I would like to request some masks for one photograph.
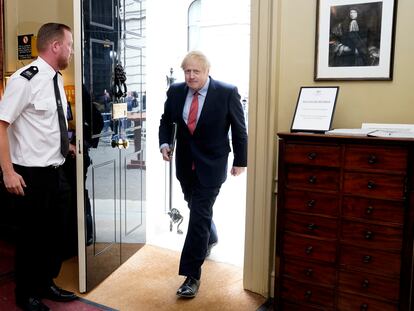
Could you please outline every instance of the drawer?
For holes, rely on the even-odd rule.
[[[336,195],[331,195],[314,192],[302,191],[291,190],[287,190],[285,194],[285,208],[289,210],[293,210],[311,213],[318,214],[333,216],[338,216],[338,199]]]
[[[369,199],[353,197],[347,197],[347,196],[343,198],[342,209],[342,215],[345,217],[350,217],[376,221],[386,222],[403,225],[404,206],[402,202],[398,202],[381,200]]]
[[[287,187],[303,187],[312,189],[327,190],[338,191],[339,187],[339,171],[336,169],[323,168],[323,169],[318,168],[314,168],[302,166],[289,166],[287,173]]]
[[[318,145],[296,144],[285,144],[285,161],[288,163],[305,164],[312,165],[325,166],[338,167],[340,164],[340,155],[341,155],[339,146],[324,146]]]
[[[284,230],[286,231],[303,234],[325,238],[336,239],[337,237],[337,231],[338,223],[337,219],[320,217],[318,216],[288,213],[286,213],[285,218],[285,226]]]
[[[315,305],[331,307],[334,305],[334,292],[333,288],[321,287],[313,284],[309,284],[298,282],[288,279],[282,279],[282,287],[281,294],[283,298],[289,300],[301,303],[313,304]]]
[[[355,295],[351,295],[340,293],[338,300],[338,311],[354,311],[352,310],[359,311],[398,311],[398,306],[394,304],[385,303],[377,300]]]
[[[398,228],[371,224],[347,221],[343,221],[341,227],[341,239],[345,242],[354,244],[360,246],[370,248],[386,250],[400,250],[402,246],[403,231],[401,227]]]
[[[387,170],[395,172],[405,172],[407,167],[407,157],[408,153],[407,149],[397,147],[377,146],[373,147],[353,146],[347,146],[345,149],[345,169],[360,169]]]
[[[393,279],[381,277],[366,273],[359,273],[345,272],[343,271],[339,273],[339,290],[344,292],[348,292],[357,293],[365,295],[374,296],[381,300],[391,300],[398,301],[399,297],[399,279]]]
[[[340,257],[339,261],[342,268],[349,270],[350,269],[356,269],[379,275],[393,277],[399,277],[401,266],[401,258],[400,253],[385,252],[348,246],[341,246],[340,253]]]
[[[283,253],[287,256],[299,257],[304,258],[317,260],[331,263],[335,262],[336,252],[336,246],[335,241],[331,241],[321,240],[309,238],[305,238],[302,236],[298,236],[285,233],[283,239]]]
[[[285,259],[283,271],[284,275],[294,279],[315,284],[321,284],[329,286],[334,286],[336,277],[336,272],[335,268],[325,264],[318,264],[313,262],[309,262],[289,259]]]
[[[374,197],[389,199],[400,199],[404,198],[405,177],[401,175],[372,174],[354,173],[348,173],[350,172],[344,174],[344,193]]]
[[[286,301],[282,300],[281,303],[281,307],[280,309],[276,308],[275,310],[286,311],[330,311],[334,310],[332,308],[320,307],[314,307],[307,305],[302,305],[296,304]]]

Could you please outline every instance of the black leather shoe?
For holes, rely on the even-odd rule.
[[[49,307],[42,303],[38,298],[34,297],[29,297],[25,299],[20,299],[16,300],[16,305],[22,309],[24,311],[50,311]]]
[[[181,297],[186,298],[194,298],[196,295],[198,291],[200,285],[200,281],[195,279],[191,277],[187,277],[183,284],[181,285],[176,294]]]
[[[207,249],[206,256],[207,257],[209,257],[211,253],[212,248],[217,245],[218,242],[214,242],[214,243],[209,244]]]
[[[58,287],[57,285],[53,283],[53,284],[43,290],[42,295],[45,298],[49,299],[53,301],[61,302],[65,302],[72,301],[78,298],[73,292],[67,291]]]

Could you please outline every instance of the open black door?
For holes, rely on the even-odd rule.
[[[80,273],[80,283],[84,282],[88,292],[116,269],[146,243],[145,228],[145,111],[146,107],[145,84],[145,2],[137,0],[82,0],[82,88],[84,175],[84,202],[85,224],[80,233],[85,235],[85,252],[79,252],[80,260],[86,264],[86,273]],[[114,88],[114,73],[116,64],[122,64],[126,74],[126,92],[121,99],[116,98]],[[124,103],[122,113],[113,110],[116,103]]]

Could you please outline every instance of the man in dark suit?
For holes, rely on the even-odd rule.
[[[213,212],[212,208],[221,186],[226,179],[228,156],[230,151],[229,130],[231,128],[234,159],[231,175],[236,176],[244,172],[247,162],[247,136],[244,115],[238,92],[236,87],[213,79],[209,75],[210,64],[205,55],[197,51],[193,51],[186,55],[181,65],[185,76],[185,83],[177,83],[170,86],[159,128],[159,140],[161,152],[164,160],[170,161],[170,143],[173,123],[177,123],[176,166],[176,175],[181,185],[184,196],[190,210],[190,216],[187,234],[180,260],[179,274],[187,277],[176,293],[179,297],[191,298],[196,296],[200,283],[201,267],[212,246],[216,244],[218,240],[215,226],[212,220]]]

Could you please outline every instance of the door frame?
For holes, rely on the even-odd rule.
[[[251,2],[251,43],[249,125],[249,156],[247,182],[245,244],[244,275],[243,279],[244,288],[260,294],[266,297],[270,296],[274,275],[274,230],[274,216],[275,188],[274,176],[276,176],[276,140],[275,135],[277,127],[277,73],[280,36],[273,28],[277,25],[280,18],[280,4],[282,0],[259,0]],[[77,181],[78,231],[79,258],[86,256],[85,252],[84,207],[83,175],[83,159],[82,106],[78,104],[76,108]],[[73,31],[74,37],[75,93],[76,103],[82,103],[82,59],[81,0],[74,0],[74,27]],[[86,263],[79,260],[79,292],[86,292]]]
[[[84,199],[84,195],[83,178],[84,174],[83,159],[83,122],[82,118],[83,113],[82,108],[82,78],[83,74],[82,63],[82,13],[81,0],[74,0],[73,5],[74,19],[73,23],[74,51],[74,62],[75,72],[74,76],[75,86],[76,117],[76,149],[77,153],[76,160],[77,197],[76,199],[77,203],[78,244],[78,258],[79,280],[79,292],[82,293],[86,292],[86,261],[81,259],[86,257],[86,250],[85,248],[86,242],[85,238],[86,234],[85,230]]]
[[[278,90],[280,46],[280,34],[281,4],[283,0],[257,0],[251,2],[250,84],[249,91],[249,130],[246,209],[245,248],[243,283],[244,288],[267,297],[273,296],[276,262],[275,257],[276,235],[275,231],[277,191],[277,143],[276,134],[278,126],[278,109],[279,103]]]

